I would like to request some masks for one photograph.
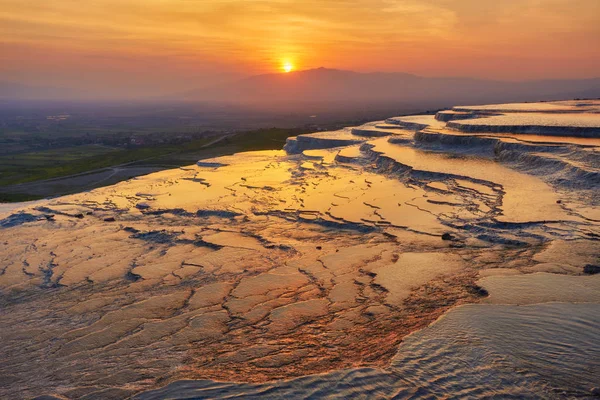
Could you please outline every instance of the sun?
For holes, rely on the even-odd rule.
[[[294,68],[294,66],[289,62],[284,62],[282,66],[283,71],[286,73],[287,73],[291,72]]]

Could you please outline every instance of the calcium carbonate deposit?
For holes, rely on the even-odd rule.
[[[600,101],[561,102],[459,107],[432,115],[396,117],[334,132],[321,132],[289,138],[284,150],[245,153],[201,161],[196,165],[156,173],[97,190],[45,201],[0,208],[0,398],[29,398],[45,395],[61,399],[320,398],[584,398],[600,392],[600,256]]]

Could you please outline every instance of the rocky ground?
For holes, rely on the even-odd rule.
[[[572,275],[592,274],[600,263],[600,175],[599,102],[566,102],[474,108],[459,108],[431,116],[398,117],[358,127],[290,138],[284,151],[254,152],[208,160],[189,167],[155,173],[105,188],[9,210],[0,208],[0,397],[29,398],[45,394],[71,399],[120,399],[182,379],[206,379],[260,383],[347,368],[387,366],[406,334],[425,327],[455,305],[481,302],[488,294],[479,280],[501,275],[520,275],[538,272]],[[490,127],[510,120],[512,128],[483,128],[473,134],[473,126],[498,117]],[[572,133],[583,126],[586,135],[561,137]],[[549,129],[552,136],[529,135]]]

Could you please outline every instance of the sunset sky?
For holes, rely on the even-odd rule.
[[[514,80],[536,78],[582,78],[600,76],[600,0],[590,0],[303,0],[0,0],[0,80],[39,85],[66,86],[92,90],[111,89],[141,93],[165,93],[260,73],[281,72],[285,63],[292,64],[295,70],[324,67],[362,71],[396,71],[428,76],[463,76]]]

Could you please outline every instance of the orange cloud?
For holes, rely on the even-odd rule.
[[[600,2],[596,0],[505,0],[497,2],[483,2],[479,0],[295,0],[98,0],[90,3],[73,0],[0,0],[1,74],[8,79],[27,80],[44,76],[61,84],[69,82],[68,75],[77,74],[74,85],[86,85],[86,80],[110,82],[117,75],[137,74],[136,80],[147,76],[148,82],[167,87],[187,87],[190,79],[231,76],[279,71],[282,59],[292,60],[297,69],[324,66],[367,71],[403,71],[427,75],[456,75],[514,79],[537,77],[587,77],[600,70],[600,54],[590,50],[600,48]],[[164,76],[147,73],[147,67],[159,64]],[[90,79],[75,73],[81,68],[91,69]],[[61,67],[51,65],[61,57],[64,61]]]

